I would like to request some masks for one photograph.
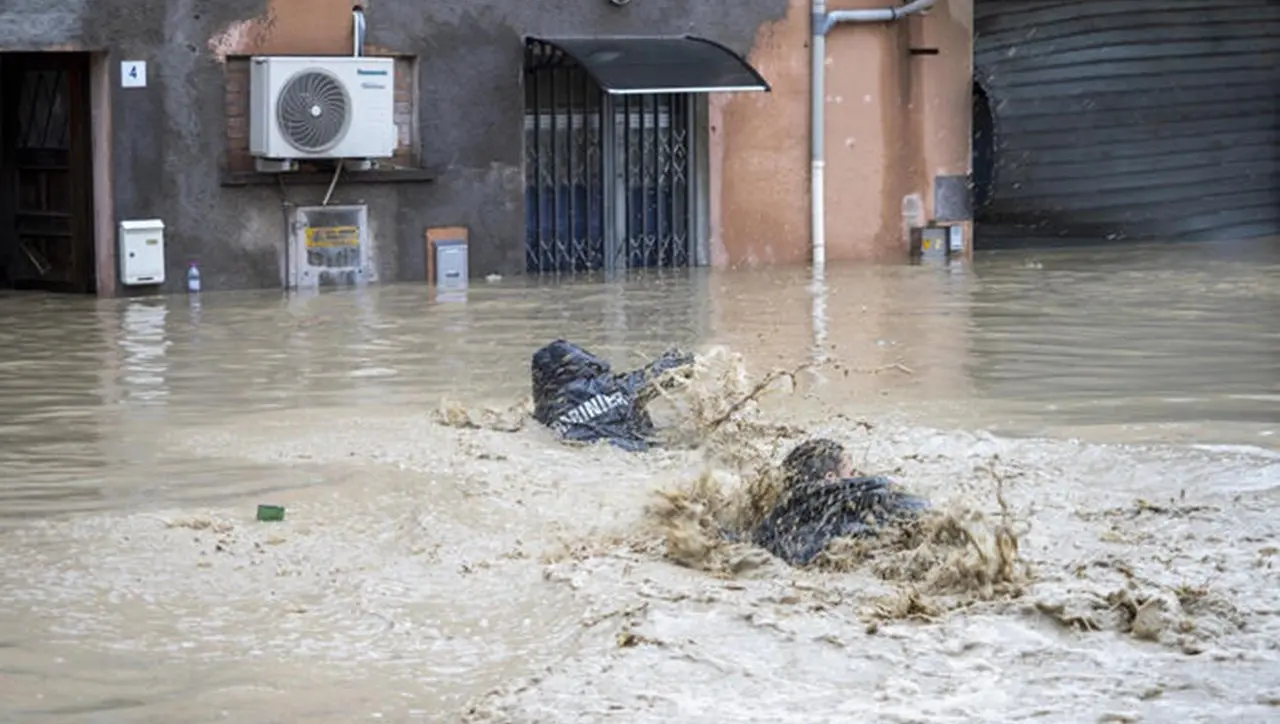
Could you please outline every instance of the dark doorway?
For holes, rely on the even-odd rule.
[[[90,294],[96,291],[93,206],[93,190],[89,53],[0,53],[0,171],[0,287]]]
[[[525,107],[526,235],[527,270],[532,273],[559,273],[651,267],[682,267],[695,265],[697,165],[694,145],[695,131],[692,94],[685,93],[642,93],[615,97],[603,92],[595,80],[571,58],[550,45],[531,43],[527,50],[524,74]]]
[[[995,121],[990,98],[980,83],[974,82],[973,87],[972,134],[973,208],[976,220],[981,221],[985,210],[992,204],[995,179],[996,155]]]

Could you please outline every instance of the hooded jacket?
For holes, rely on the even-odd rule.
[[[693,356],[670,350],[644,368],[621,374],[614,373],[607,361],[568,341],[559,339],[536,351],[531,359],[531,378],[536,421],[552,429],[561,439],[582,442],[605,440],[621,448],[632,451],[646,450],[653,445],[654,426],[644,407],[643,395],[647,388],[661,373],[693,363]]]
[[[930,505],[925,499],[894,489],[889,478],[876,476],[812,481],[794,485],[752,533],[752,541],[792,565],[806,565],[823,552],[832,541],[840,537],[873,535],[889,523],[915,517]]]

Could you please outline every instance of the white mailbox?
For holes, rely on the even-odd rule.
[[[163,221],[156,219],[148,220],[129,220],[120,222],[118,240],[122,282],[126,285],[151,285],[162,284],[165,280],[165,257],[164,226]]]

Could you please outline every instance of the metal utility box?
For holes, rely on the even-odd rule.
[[[442,239],[434,242],[436,259],[436,286],[439,291],[460,291],[467,289],[469,276],[468,263],[468,241],[460,239]]]
[[[949,245],[948,230],[944,227],[928,226],[912,230],[911,249],[912,257],[926,260],[947,258]]]
[[[362,204],[346,205],[296,207],[294,211],[292,242],[288,250],[287,265],[287,284],[290,289],[315,289],[323,287],[344,287],[361,286],[378,281],[368,225],[368,207]]]
[[[166,277],[166,261],[164,233],[164,223],[156,218],[147,220],[128,220],[120,222],[118,233],[118,254],[120,261],[122,284],[131,286],[163,284]]]

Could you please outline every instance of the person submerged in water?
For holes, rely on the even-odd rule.
[[[855,476],[852,460],[839,442],[819,437],[800,443],[787,455],[782,465],[785,489],[779,502],[752,532],[752,542],[792,565],[807,565],[826,549],[831,542],[841,537],[874,535],[887,525],[913,519],[930,504],[924,499],[895,489],[888,477]]]
[[[653,383],[665,372],[690,365],[695,361],[693,355],[670,349],[648,366],[626,373],[614,373],[607,361],[566,340],[558,339],[537,350],[531,360],[532,389],[535,407],[533,418],[548,427],[562,440],[580,442],[608,441],[615,446],[631,451],[644,451],[655,444],[655,427],[644,405],[654,394]]]

